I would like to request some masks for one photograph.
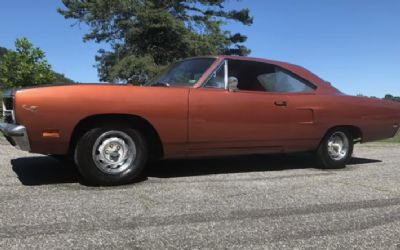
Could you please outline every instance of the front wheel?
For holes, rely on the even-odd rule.
[[[146,143],[144,138],[137,130],[123,126],[108,126],[110,127],[95,128],[85,133],[78,142],[75,151],[75,159],[79,170],[83,177],[92,184],[99,185],[116,185],[125,184],[133,181],[142,171],[146,163],[148,155]]]
[[[344,168],[345,166],[350,160],[352,156],[354,144],[352,137],[349,132],[345,129],[341,128],[336,128],[338,129],[333,129],[328,132],[323,139],[317,151],[317,159],[319,164],[321,168],[328,169],[333,169]]]

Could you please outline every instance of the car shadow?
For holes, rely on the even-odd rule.
[[[40,185],[58,184],[69,183],[82,183],[80,177],[79,173],[77,169],[73,164],[61,162],[51,157],[45,156],[40,156],[36,157],[31,157],[19,158],[11,160],[12,169],[17,175],[19,179],[23,185],[33,186]]]
[[[283,154],[277,155],[255,155],[228,157],[218,158],[200,159],[167,160],[151,163],[146,169],[144,174],[148,177],[167,178],[196,176],[222,174],[271,171],[280,171],[298,169],[308,169],[310,168],[319,169],[315,162],[314,158],[309,154],[293,154],[289,155]],[[353,157],[348,165],[348,166],[382,162],[379,160]]]
[[[148,177],[165,178],[170,178],[207,175],[272,171],[280,171],[298,169],[317,168],[311,156],[307,154],[282,155],[257,155],[200,159],[165,160],[149,163],[145,170],[137,182],[145,181]],[[76,166],[58,161],[51,157],[42,156],[30,157],[14,159],[11,162],[13,170],[17,175],[22,184],[29,186],[70,183],[78,183],[86,185],[81,179]],[[354,157],[348,165],[358,165],[381,162],[380,160],[361,158]]]

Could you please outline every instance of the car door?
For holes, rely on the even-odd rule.
[[[289,111],[287,104],[287,94],[271,93],[259,91],[230,91],[226,88],[228,79],[227,66],[226,60],[223,68],[222,66],[213,73],[208,81],[216,81],[207,87],[191,89],[189,95],[189,116],[188,125],[189,155],[215,155],[238,153],[257,153],[282,152],[284,141],[289,139],[289,132],[290,126],[287,122]],[[223,79],[224,83],[220,84]]]
[[[323,136],[326,132],[326,125],[319,122],[318,117],[325,112],[321,104],[321,98],[314,92],[307,93],[287,93],[287,99],[290,106],[290,119],[288,119],[288,123],[290,123],[291,139],[286,142],[285,149],[286,152],[309,151],[315,150],[318,146]]]
[[[258,78],[261,85],[268,91],[275,94],[285,94],[287,103],[287,116],[286,120],[288,129],[287,132],[287,139],[284,144],[285,152],[310,151],[316,149],[321,139],[321,134],[325,133],[321,129],[325,126],[321,126],[316,120],[317,115],[322,112],[321,107],[318,103],[320,99],[316,93],[316,87],[312,84],[289,71],[279,67],[275,67],[275,71],[259,75]]]

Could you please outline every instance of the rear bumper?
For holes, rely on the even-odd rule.
[[[10,143],[12,145],[24,151],[29,151],[31,150],[28,136],[27,131],[25,127],[21,125],[17,125],[5,123],[0,123],[0,131],[4,134],[6,138]]]

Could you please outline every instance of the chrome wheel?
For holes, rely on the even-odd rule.
[[[328,140],[327,145],[327,149],[329,156],[332,160],[338,161],[342,160],[348,156],[350,145],[349,140],[345,133],[339,131],[334,133],[333,133]]]
[[[92,157],[95,164],[101,171],[107,174],[119,174],[123,172],[129,168],[136,159],[136,146],[134,142],[130,136],[123,132],[119,131],[109,131],[100,135],[95,142],[93,148],[92,153]]]

